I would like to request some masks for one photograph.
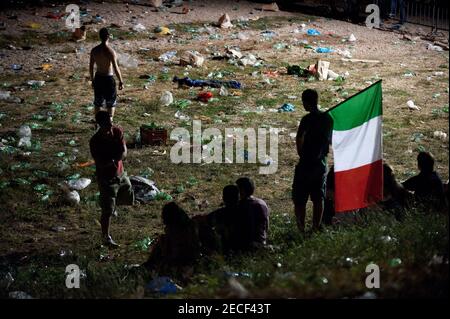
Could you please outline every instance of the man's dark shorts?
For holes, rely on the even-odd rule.
[[[326,190],[326,185],[327,165],[319,162],[314,164],[306,164],[300,163],[296,165],[292,191],[292,197],[294,204],[302,206],[306,205],[309,196],[313,202],[322,200],[325,198]]]
[[[116,84],[115,80],[113,76],[105,76],[96,74],[94,80],[94,105],[97,107],[102,107],[104,102],[106,102],[106,107],[115,107],[116,103],[117,95],[116,88]]]
[[[125,171],[120,177],[116,177],[111,180],[102,180],[98,179],[98,183],[100,195],[100,206],[103,214],[110,216],[113,212],[117,205],[133,205],[134,201],[134,193],[129,179]]]

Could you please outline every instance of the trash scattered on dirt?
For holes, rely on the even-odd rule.
[[[358,299],[377,299],[377,295],[375,293],[371,292],[366,292],[362,295],[355,298]]]
[[[141,203],[147,203],[153,200],[155,200],[157,195],[160,191],[156,186],[155,182],[141,176],[130,176],[130,181],[133,188],[136,200]]]
[[[407,100],[407,104],[406,102],[408,108],[411,110],[421,110],[421,107],[420,107],[416,105],[415,105],[414,101],[410,100],[408,102]]]
[[[25,292],[21,291],[14,291],[9,293],[8,295],[10,299],[32,299],[34,298]]]
[[[6,290],[13,284],[15,280],[11,273],[9,272],[8,271],[5,275],[1,274],[2,276],[2,278],[0,278],[0,286],[1,288]]]
[[[84,189],[90,185],[91,183],[91,179],[87,178],[80,178],[78,179],[74,179],[67,181],[66,182],[66,183],[71,190],[75,190],[79,191]]]
[[[190,117],[189,116],[184,114],[179,111],[177,111],[174,116],[176,116],[174,117],[183,121],[189,121],[190,119]]]
[[[12,96],[10,91],[0,91],[0,101],[2,101],[14,103],[21,103],[22,101],[20,98]]]
[[[262,37],[266,38],[270,38],[268,39],[275,37],[279,35],[275,32],[270,30],[265,30],[260,33]]]
[[[189,65],[196,67],[201,67],[203,64],[205,59],[204,58],[199,52],[195,51],[187,51],[181,56],[180,61],[180,65],[184,66]]]
[[[356,42],[357,39],[356,38],[354,34],[351,34],[348,39],[349,42]]]
[[[177,53],[177,51],[169,51],[159,56],[159,61],[166,62],[170,61],[176,57]]]
[[[22,125],[19,129],[18,134],[19,138],[18,147],[31,147],[31,136],[32,136],[31,132],[31,128],[27,125]]]
[[[308,29],[307,31],[307,35],[312,36],[318,36],[322,34],[318,31],[319,30],[314,29]]]
[[[394,258],[389,261],[389,265],[392,267],[396,267],[400,265],[401,263],[402,265],[402,260],[399,258]]]
[[[222,96],[228,96],[229,94],[229,93],[226,87],[222,86],[220,88],[219,95]]]
[[[162,191],[161,191],[155,196],[155,200],[169,201],[173,200],[172,196]]]
[[[286,103],[282,105],[278,110],[278,112],[294,112],[295,110],[295,106],[289,103]]]
[[[142,32],[146,30],[146,27],[143,25],[139,23],[134,25],[133,24],[132,30],[136,32]]]
[[[448,264],[448,259],[446,262],[446,258],[443,257],[445,256],[433,255],[432,259],[430,260],[428,264],[429,266],[433,265],[437,265]]]
[[[105,24],[106,22],[106,21],[103,17],[98,14],[97,14],[92,18],[91,22],[95,24]]]
[[[149,247],[150,247],[154,240],[149,237],[147,237],[143,239],[136,242],[134,246],[137,250],[144,251],[148,251]]]
[[[66,230],[66,227],[60,226],[55,226],[51,228],[52,231],[57,232],[62,232]]]
[[[229,88],[237,89],[241,89],[242,87],[241,83],[237,81],[233,80],[229,81],[209,80],[199,80],[191,79],[188,77],[183,78],[179,78],[175,76],[173,79],[173,82],[177,82],[179,86],[185,85],[191,87],[203,87],[207,86],[215,88],[219,88],[222,86]]]
[[[335,52],[347,59],[351,59],[352,57],[352,53],[348,50],[346,50],[336,49]]]
[[[173,97],[172,93],[169,91],[164,91],[160,99],[160,104],[163,106],[168,106],[173,103],[174,100]]]
[[[328,74],[330,62],[326,61],[319,60],[317,63],[317,74],[318,78],[320,81],[327,80],[328,78]]]
[[[173,34],[172,33],[171,30],[167,27],[163,26],[159,26],[154,29],[154,33],[160,36],[169,35]]]
[[[441,46],[430,44],[432,43],[428,43],[427,46],[427,50],[435,51],[440,52],[444,51],[444,50]]]
[[[274,3],[267,4],[263,4],[261,8],[262,11],[269,11],[276,12],[280,11],[280,10],[276,2],[272,2]]]
[[[78,205],[80,202],[80,197],[79,193],[75,190],[71,191],[66,194],[66,200],[70,203],[68,204],[74,205]]]
[[[130,55],[126,53],[122,53],[117,55],[117,60],[120,66],[122,66],[125,68],[137,68],[138,66],[138,60]]]
[[[23,66],[19,64],[12,64],[11,67],[14,71],[17,71],[22,70]]]
[[[329,53],[333,53],[334,51],[333,49],[326,47],[319,47],[317,48],[316,48],[315,52],[318,53],[323,53],[321,54]]]
[[[206,92],[200,92],[197,97],[198,100],[202,102],[207,103],[213,96],[212,92],[208,92],[210,91]]]
[[[153,7],[158,8],[162,6],[163,5],[163,1],[161,0],[149,0],[149,5]]]
[[[233,25],[229,16],[227,13],[224,13],[219,19],[217,24],[220,28],[225,29],[232,28],[233,26]]]
[[[177,293],[179,290],[182,290],[182,288],[174,283],[169,277],[156,277],[156,278],[152,280],[146,285],[145,289],[150,292],[153,293],[169,294],[173,294]]]
[[[228,285],[229,295],[226,297],[242,299],[248,298],[249,294],[248,290],[234,277],[230,277],[229,279],[228,277]]]
[[[425,136],[421,133],[415,132],[417,133],[412,134],[411,139],[411,141],[417,143],[421,142],[421,141]]]
[[[444,142],[448,141],[448,137],[447,134],[441,131],[434,131],[433,133],[433,137],[437,139],[439,139]]]
[[[27,80],[27,85],[28,85],[33,88],[39,88],[43,86],[44,86],[45,82],[46,81],[33,80],[29,80],[28,82]]]

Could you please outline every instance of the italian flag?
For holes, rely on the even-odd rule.
[[[372,85],[329,110],[329,114],[333,119],[332,145],[334,157],[335,183],[335,212],[343,212],[363,208],[382,200],[383,196],[382,138],[382,89],[380,80]]]

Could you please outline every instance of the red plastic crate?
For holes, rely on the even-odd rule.
[[[153,129],[142,127],[140,128],[141,140],[142,145],[165,145],[167,141],[168,135],[167,130],[165,129]]]

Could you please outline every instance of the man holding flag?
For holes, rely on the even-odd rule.
[[[313,230],[318,230],[320,227],[323,213],[326,182],[327,166],[327,157],[331,141],[332,123],[332,118],[326,113],[319,111],[318,106],[318,93],[314,90],[308,89],[303,92],[302,97],[303,106],[309,114],[303,117],[300,123],[297,134],[296,139],[297,152],[300,158],[299,162],[296,167],[293,184],[292,197],[294,203],[298,229],[303,233],[305,229],[306,206],[309,196],[313,204]]]
[[[313,231],[320,228],[323,211],[323,201],[325,193],[327,164],[326,160],[331,140],[333,149],[334,161],[334,200],[335,212],[339,213],[358,210],[369,206],[383,199],[382,127],[382,97],[381,80],[368,87],[324,113],[320,112],[317,107],[318,95],[316,91],[308,89],[303,92],[302,99],[305,110],[310,113],[301,119],[296,139],[297,151],[301,161],[296,166],[292,193],[299,231],[304,232],[307,200],[310,196],[313,203]]]

